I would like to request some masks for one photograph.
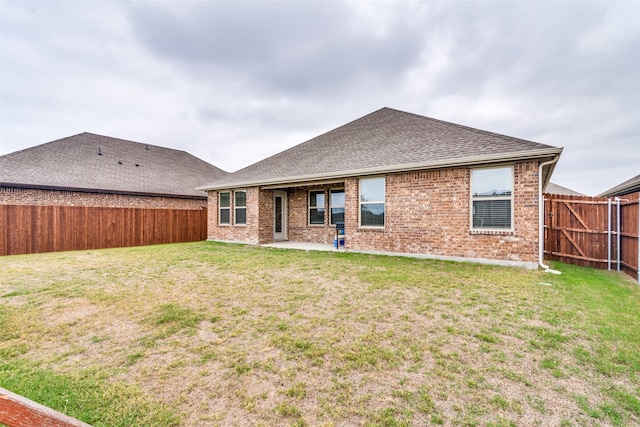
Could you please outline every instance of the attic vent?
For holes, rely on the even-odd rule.
[[[135,166],[137,167],[141,166],[137,163],[135,163]]]
[[[147,144],[145,144],[145,150],[149,150],[149,145]]]
[[[99,147],[98,151],[98,155],[103,155],[102,150],[101,152],[101,147]]]
[[[124,163],[122,161],[118,161],[118,164],[121,165]]]

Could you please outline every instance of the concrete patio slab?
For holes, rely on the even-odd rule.
[[[321,251],[338,251],[333,244],[311,243],[306,242],[284,241],[267,244],[264,244],[260,246],[287,249],[310,250]],[[345,251],[344,247],[340,247],[339,251]]]

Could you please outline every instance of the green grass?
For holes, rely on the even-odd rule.
[[[622,275],[561,264],[552,266],[564,273],[560,276],[513,268],[347,253],[307,252],[201,242],[136,248],[0,257],[0,386],[95,425],[365,425],[376,426],[431,425],[499,426],[526,425],[632,425],[640,423],[640,286]]]
[[[96,426],[120,426],[124,427],[134,425],[175,426],[179,424],[179,416],[173,409],[157,403],[140,391],[139,387],[122,383],[108,383],[106,373],[93,369],[66,374],[57,373],[25,360],[14,360],[0,364],[0,374],[2,387],[50,407],[55,408],[71,416]]]

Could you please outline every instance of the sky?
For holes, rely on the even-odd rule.
[[[388,107],[558,147],[565,147],[551,181],[587,195],[596,195],[640,173],[640,1],[611,2],[581,1],[360,1],[68,0],[0,0],[0,155],[86,132],[184,150],[230,173],[384,107]]]

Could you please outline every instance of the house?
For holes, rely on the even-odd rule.
[[[206,193],[195,189],[204,179],[219,178],[228,174],[224,171],[183,151],[88,133],[82,133],[29,148],[0,156],[0,203],[63,204],[68,205],[95,206],[171,207],[194,208],[204,206],[203,202],[206,198]]]
[[[549,179],[562,149],[383,107],[372,113],[233,173],[214,180],[198,189],[208,191],[208,240],[263,244],[285,240],[331,244],[336,234],[336,224],[344,221],[346,250],[407,254],[444,259],[484,262],[536,268],[541,258],[541,194]]]
[[[634,177],[615,186],[599,195],[599,197],[618,197],[640,192],[640,174]]]
[[[565,195],[570,196],[584,196],[584,194],[578,192],[562,186],[554,183],[550,181],[546,188],[545,192],[549,194]]]
[[[207,208],[206,193],[194,188],[207,179],[224,177],[226,172],[183,151],[88,133],[76,135],[0,156],[0,219],[6,226],[0,239],[0,254],[40,252],[46,251],[134,245],[149,242],[159,243],[167,240],[162,229],[169,229],[169,223],[181,223]],[[121,209],[155,210],[145,216],[158,217],[152,220],[137,219],[142,224],[136,230],[132,220],[117,220],[122,215],[128,214]],[[80,219],[63,227],[63,220],[75,214]],[[119,222],[132,222],[130,231],[121,231]],[[175,235],[170,240],[182,239],[179,231],[168,230]],[[101,222],[115,230],[99,228]],[[139,218],[143,211],[129,213]],[[189,234],[196,238],[196,230]],[[201,228],[198,223],[191,228]],[[100,244],[100,239],[109,240]]]

